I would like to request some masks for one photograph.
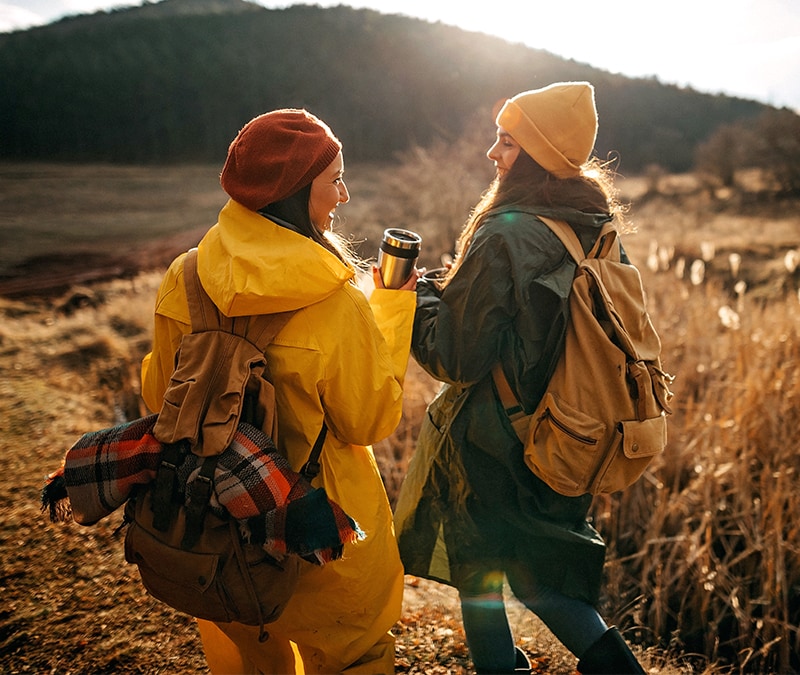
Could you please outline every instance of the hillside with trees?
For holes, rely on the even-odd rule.
[[[498,99],[559,80],[589,80],[595,84],[601,121],[597,155],[621,157],[620,170],[634,174],[655,163],[670,172],[687,171],[693,164],[695,150],[722,126],[749,122],[770,108],[757,102],[662,84],[656,79],[630,79],[499,38],[403,16],[346,7],[297,6],[272,10],[241,0],[166,0],[143,6],[68,18],[42,27],[0,35],[0,160],[36,160],[143,164],[218,161],[238,129],[250,118],[273,107],[305,107],[327,120],[346,145],[350,160],[384,161],[413,145],[425,145],[438,138],[452,141],[480,113],[491,126],[489,111]]]

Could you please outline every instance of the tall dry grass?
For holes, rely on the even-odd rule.
[[[800,529],[796,520],[800,505],[796,484],[800,462],[800,370],[800,314],[796,295],[758,303],[742,298],[737,312],[729,304],[729,298],[714,281],[696,286],[679,284],[670,274],[647,277],[654,317],[662,336],[666,368],[676,375],[674,413],[670,420],[670,440],[664,456],[633,488],[595,504],[595,521],[609,542],[608,601],[616,620],[640,627],[641,638],[732,665],[744,672],[792,672],[798,668],[800,604]],[[729,311],[735,311],[739,321],[731,323]]]

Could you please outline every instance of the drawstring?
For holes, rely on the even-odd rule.
[[[257,609],[259,622],[259,634],[258,639],[259,643],[266,642],[269,638],[269,634],[265,627],[265,623],[261,605],[258,598],[248,567],[241,544],[240,537],[234,522],[231,518],[230,523],[231,534],[234,547],[234,554],[251,599]]]

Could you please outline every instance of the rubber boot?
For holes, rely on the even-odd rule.
[[[595,642],[588,649],[581,657],[577,666],[578,672],[587,675],[591,674],[600,675],[645,675],[646,671],[641,666],[616,627],[611,627]]]
[[[516,675],[532,675],[532,666],[526,654],[518,647],[515,648],[516,660],[515,667],[513,673]]]
[[[514,670],[508,673],[502,672],[478,670],[476,671],[476,675],[532,675],[532,666],[526,654],[519,647],[515,647],[515,663]]]

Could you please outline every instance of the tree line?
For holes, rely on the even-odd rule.
[[[787,195],[800,195],[800,116],[787,109],[767,110],[750,122],[738,121],[721,125],[707,140],[698,145],[695,154],[695,171],[707,181],[710,187],[717,185],[727,188],[737,188],[737,173],[744,168],[758,169],[771,185],[767,186],[773,191]]]
[[[560,80],[590,80],[595,86],[601,123],[596,150],[601,157],[619,157],[621,171],[631,173],[655,163],[671,172],[691,169],[697,148],[721,127],[754,119],[768,107],[757,102],[662,84],[656,79],[631,79],[498,38],[402,16],[345,7],[296,6],[271,10],[237,0],[217,0],[215,13],[184,15],[165,10],[181,0],[165,0],[158,15],[135,8],[63,20],[50,25],[0,36],[0,159],[84,162],[161,163],[221,161],[234,134],[253,116],[277,107],[305,107],[327,121],[346,145],[350,160],[384,161],[414,145],[425,145],[437,139],[454,140],[479,113],[492,134],[491,108],[497,100]]]

